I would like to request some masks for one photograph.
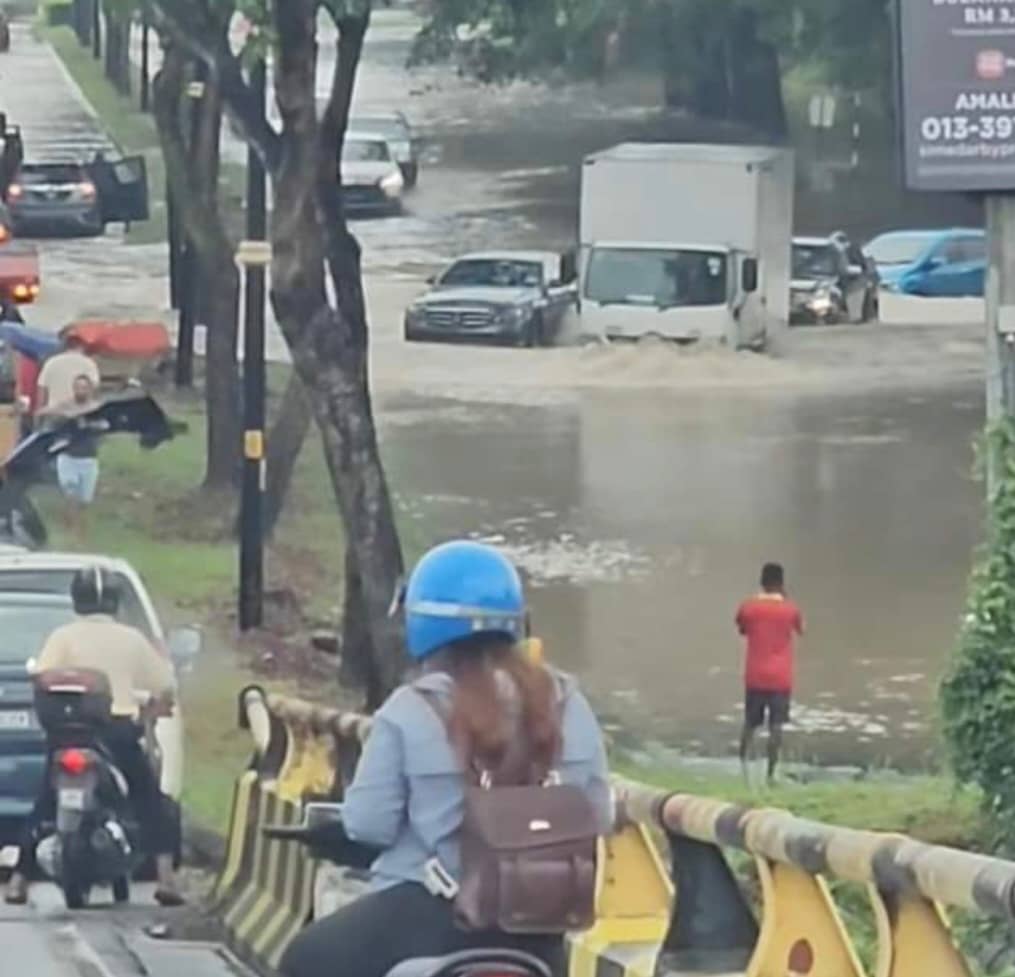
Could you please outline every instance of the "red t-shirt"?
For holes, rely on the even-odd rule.
[[[794,673],[794,636],[803,633],[803,622],[800,610],[792,601],[779,595],[763,595],[745,600],[738,610],[736,618],[737,627],[746,639],[747,649],[745,675],[746,688],[762,691],[792,692]]]

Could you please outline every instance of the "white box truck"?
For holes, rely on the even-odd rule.
[[[685,342],[712,340],[737,348],[762,348],[788,325],[794,170],[793,151],[778,148],[726,145],[625,143],[587,157],[583,165],[579,224],[581,333],[602,338],[637,338],[652,335]]]

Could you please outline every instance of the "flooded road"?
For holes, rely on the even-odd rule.
[[[465,531],[504,545],[526,569],[533,592],[534,623],[554,661],[579,673],[603,710],[634,733],[707,755],[728,753],[737,735],[741,697],[741,647],[731,622],[737,602],[752,591],[763,560],[784,561],[793,595],[805,609],[808,631],[800,652],[793,752],[803,760],[921,764],[932,747],[935,684],[954,640],[972,549],[978,537],[980,488],[972,479],[972,440],[982,420],[982,406],[974,388],[939,394],[879,394],[865,398],[833,397],[587,395],[570,407],[502,407],[405,400],[386,404],[385,446],[416,543]]]
[[[412,25],[400,14],[375,21],[357,94],[360,112],[404,107],[428,139],[427,162],[401,219],[359,222],[372,332],[371,370],[391,479],[401,505],[406,548],[413,554],[436,539],[468,533],[500,542],[520,561],[532,586],[534,622],[553,660],[579,673],[604,714],[638,735],[708,755],[730,752],[739,726],[742,650],[731,620],[738,601],[753,591],[762,561],[782,560],[810,626],[801,651],[792,753],[802,759],[922,764],[933,748],[935,685],[954,640],[972,549],[979,536],[981,488],[971,480],[973,436],[982,424],[982,308],[975,303],[885,303],[887,326],[796,331],[778,358],[645,347],[508,350],[406,345],[401,336],[402,311],[423,287],[423,272],[458,252],[493,245],[564,246],[574,241],[574,167],[583,152],[649,131],[668,137],[648,110],[611,106],[611,92],[527,90],[523,86],[477,91],[434,69],[407,75],[403,66]],[[173,320],[166,307],[165,246],[128,246],[112,231],[100,240],[44,242],[45,291],[31,321],[55,328],[71,318],[99,314]],[[67,81],[53,70],[52,55],[20,25],[9,70],[24,65],[41,84],[8,92],[12,117],[47,116],[38,105],[67,103]],[[34,150],[60,149],[60,132],[41,125],[29,133]],[[86,132],[96,124],[70,104],[64,117]],[[267,338],[271,359],[285,359],[285,347],[274,327]]]

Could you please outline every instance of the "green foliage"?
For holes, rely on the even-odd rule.
[[[994,468],[989,501],[990,537],[973,572],[968,604],[952,666],[942,684],[940,696],[945,735],[956,775],[961,781],[978,785],[1004,841],[1015,841],[1015,752],[1012,747],[1015,732],[1015,423],[1007,419],[989,430],[982,445]]]

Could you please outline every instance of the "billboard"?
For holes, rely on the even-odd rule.
[[[897,0],[898,81],[900,86],[903,166],[907,186],[918,191],[1015,191],[1015,0]]]

